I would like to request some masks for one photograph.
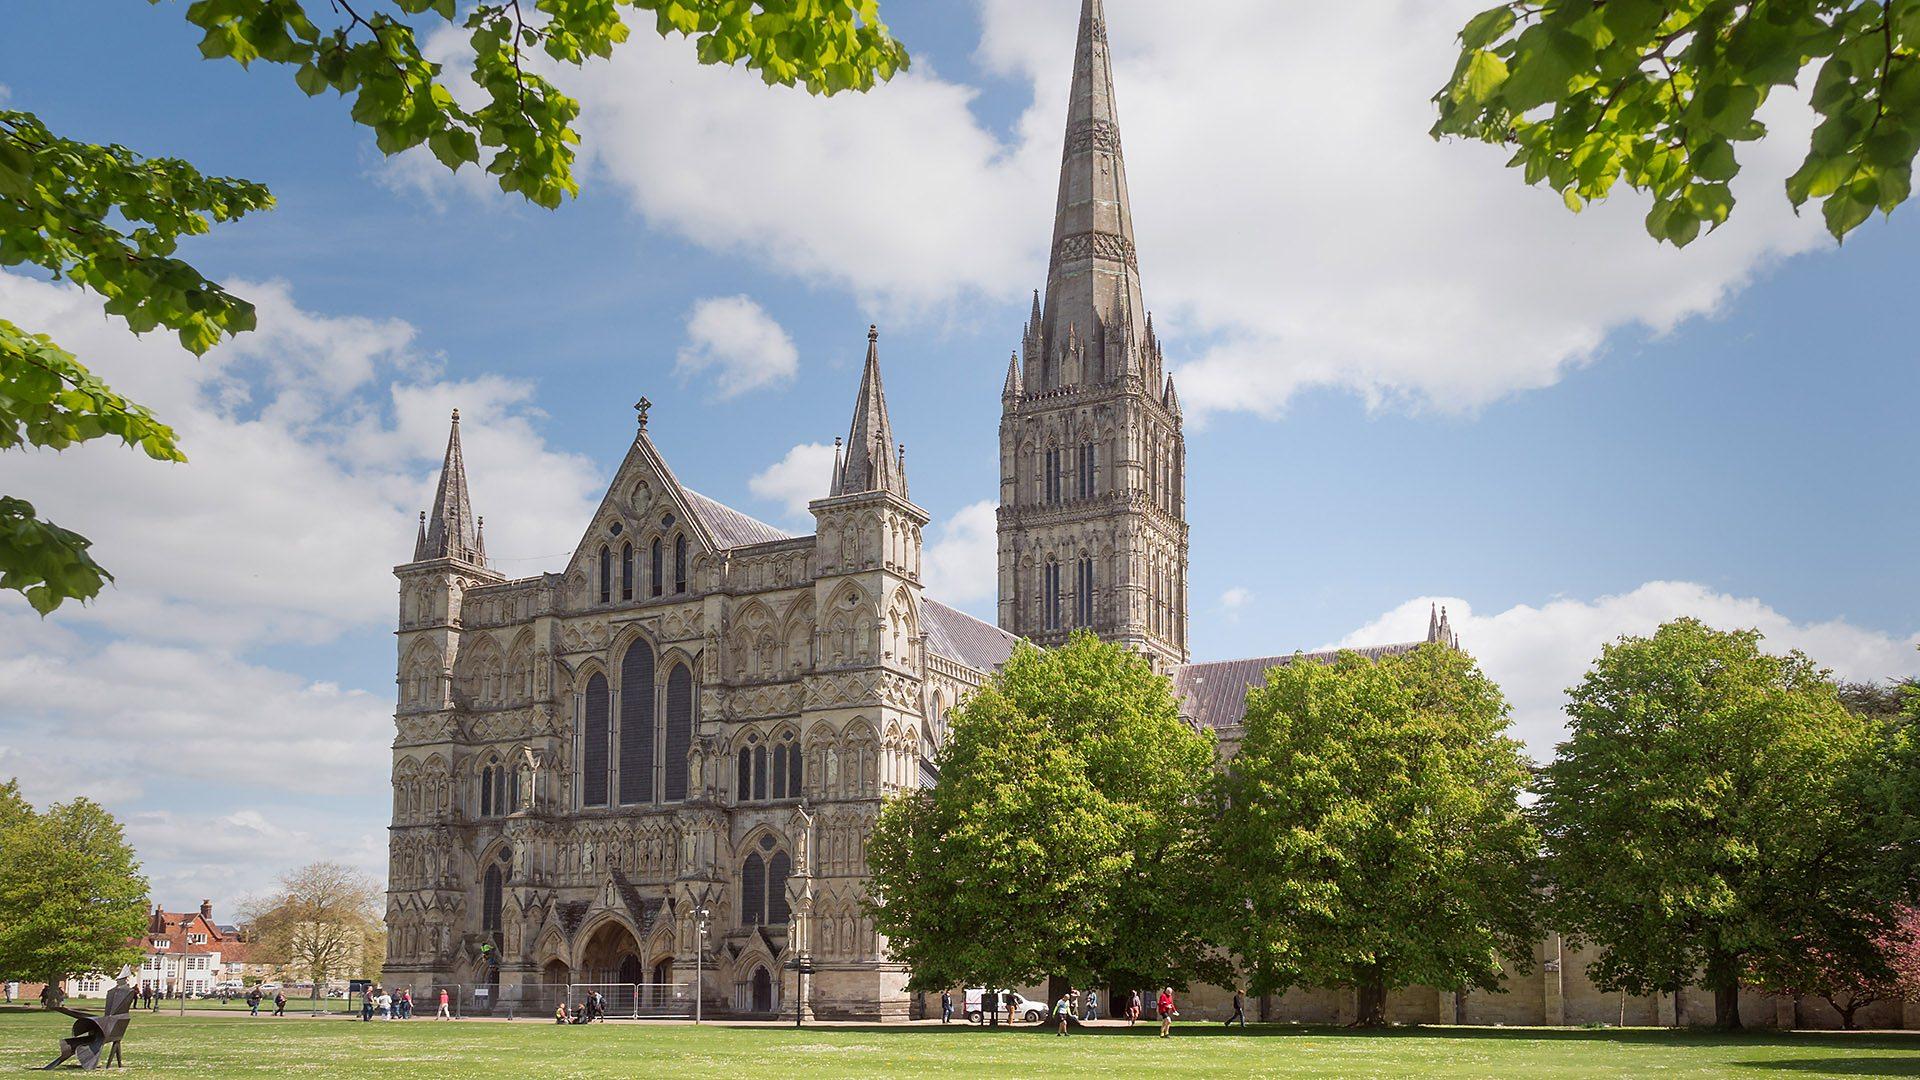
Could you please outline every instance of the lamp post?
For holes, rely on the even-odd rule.
[[[709,909],[700,906],[694,913],[697,929],[696,954],[696,978],[694,986],[695,1006],[695,1024],[702,1023],[703,969],[705,945],[708,932]],[[644,408],[642,414],[644,423]]]

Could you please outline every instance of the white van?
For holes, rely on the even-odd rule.
[[[1003,1020],[1021,1019],[1029,1023],[1039,1023],[1046,1014],[1047,1010],[1044,1004],[1031,1001],[1014,991],[1003,990],[999,993],[998,1012]],[[963,1008],[965,1018],[969,1023],[980,1024],[986,1022],[982,1007],[982,1000],[987,991],[983,988],[969,988],[964,991]]]

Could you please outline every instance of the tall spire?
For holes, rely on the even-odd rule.
[[[878,360],[877,327],[870,324],[866,359],[844,456],[835,476],[830,494],[839,495],[885,490],[905,499],[907,492],[903,463],[896,455],[896,446],[887,413]]]
[[[480,548],[469,496],[460,439],[459,412],[456,408],[452,414],[449,438],[432,510],[425,522],[424,543],[417,544],[416,560],[454,558],[481,566],[485,565],[484,551]]]
[[[1144,324],[1143,304],[1120,139],[1102,0],[1083,0],[1067,118],[1046,293],[1042,347],[1055,355],[1063,346],[1068,325],[1079,325],[1091,356],[1105,357],[1110,336],[1117,347],[1125,342],[1124,368],[1139,370],[1136,329]],[[1097,373],[1109,379],[1124,372],[1105,371]],[[1060,372],[1060,366],[1049,364],[1044,370]]]

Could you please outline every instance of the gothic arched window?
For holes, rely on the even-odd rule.
[[[621,597],[622,601],[633,599],[633,550],[631,542],[623,543],[621,554],[620,572],[621,588]]]
[[[784,732],[774,748],[772,758],[772,791],[774,799],[797,798],[801,795],[802,756],[792,731]]]
[[[1082,445],[1079,450],[1078,473],[1078,497],[1083,498],[1090,498],[1095,494],[1096,446],[1090,442]]]
[[[688,588],[688,549],[687,538],[683,535],[678,535],[675,540],[674,561],[674,590],[676,594],[681,594],[686,592]]]
[[[766,922],[766,881],[765,864],[760,854],[756,852],[748,855],[743,864],[741,874],[741,924],[745,926],[757,926]]]
[[[501,936],[504,874],[500,865],[490,865],[483,878],[482,930],[498,943]]]
[[[756,745],[752,748],[753,756],[753,798],[757,801],[763,801],[767,799],[767,753],[765,745]]]
[[[612,566],[610,549],[604,545],[599,550],[599,580],[598,585],[599,603],[609,603],[611,599]]]
[[[664,747],[665,778],[663,796],[666,801],[680,801],[687,798],[688,778],[688,762],[694,719],[694,691],[691,673],[686,664],[677,664],[669,674],[666,687]]]
[[[650,589],[650,595],[657,598],[663,594],[663,550],[661,540],[656,537],[651,544]]]
[[[603,674],[595,673],[587,683],[583,704],[582,755],[582,804],[586,806],[606,806],[608,799],[610,723],[608,682]]]
[[[767,878],[767,924],[772,925],[786,925],[790,920],[790,910],[785,892],[785,888],[791,869],[789,856],[783,851],[776,851],[768,861]]]
[[[493,817],[495,813],[494,786],[495,763],[491,759],[482,767],[479,776],[479,816],[483,818]]]
[[[1045,565],[1043,571],[1042,595],[1044,607],[1044,627],[1049,630],[1057,629],[1061,626],[1062,610],[1062,596],[1060,568],[1058,562],[1050,558]]]
[[[737,802],[745,802],[751,799],[753,773],[752,766],[752,746],[742,746],[737,753],[737,773],[735,793]]]
[[[652,648],[644,640],[635,640],[627,649],[622,660],[620,673],[619,746],[619,801],[624,804],[653,802],[654,794],[653,780],[655,745],[655,660]]]
[[[1090,627],[1094,622],[1094,568],[1093,559],[1089,556],[1083,556],[1077,561],[1075,588],[1076,625]]]

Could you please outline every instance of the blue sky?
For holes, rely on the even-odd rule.
[[[335,99],[307,100],[283,71],[200,61],[179,7],[26,1],[12,9],[0,56],[6,99],[73,137],[116,142],[269,184],[280,207],[190,244],[189,258],[262,304],[262,333],[202,362],[102,321],[96,302],[19,274],[0,274],[0,315],[51,333],[179,425],[194,461],[182,474],[105,449],[8,458],[8,488],[90,535],[121,583],[92,606],[39,621],[0,599],[0,773],[20,773],[37,799],[94,793],[127,818],[167,904],[236,896],[304,858],[340,857],[382,872],[392,680],[392,578],[431,483],[449,406],[459,404],[490,550],[509,574],[557,569],[631,436],[635,397],[653,399],[653,436],[688,485],[789,528],[823,446],[846,429],[867,322],[878,321],[889,402],[917,500],[932,514],[933,580],[943,596],[992,618],[990,522],[999,383],[1044,262],[1076,4],[889,2],[884,11],[915,57],[914,73],[859,101],[817,101],[691,64],[685,47],[638,35],[615,62],[561,77],[586,102],[582,197],[548,213],[409,160],[384,160]],[[1222,0],[1180,19],[1143,0],[1108,0],[1144,284],[1188,406],[1194,645],[1203,659],[1417,635],[1436,600],[1514,700],[1517,730],[1543,755],[1557,736],[1557,695],[1609,638],[1684,612],[1762,630],[1855,678],[1914,672],[1919,593],[1910,419],[1920,377],[1901,313],[1920,249],[1912,211],[1867,225],[1840,250],[1787,210],[1777,184],[1804,146],[1805,110],[1775,101],[1777,143],[1753,154],[1733,224],[1678,254],[1645,238],[1631,195],[1575,218],[1480,148],[1427,141],[1424,99],[1446,74],[1446,40],[1474,2],[1415,14]],[[103,767],[67,745],[78,734],[113,746]]]

